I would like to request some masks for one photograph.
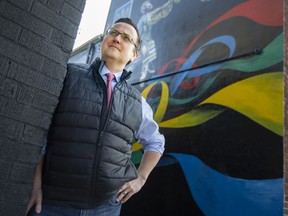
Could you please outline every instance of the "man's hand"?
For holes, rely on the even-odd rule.
[[[40,213],[42,209],[42,201],[43,197],[42,190],[42,173],[43,159],[42,157],[40,163],[36,166],[34,176],[33,187],[30,199],[26,210],[26,214],[28,213],[31,208],[35,205],[35,211],[38,213]]]
[[[41,187],[37,189],[33,189],[30,200],[27,207],[26,214],[28,213],[31,208],[35,205],[35,211],[38,213],[40,213],[42,209],[42,191]]]
[[[125,183],[120,189],[119,192],[118,190],[119,195],[117,199],[117,202],[120,202],[125,203],[131,196],[140,191],[140,190],[143,186],[145,184],[145,180],[138,176],[138,178],[129,182]]]
[[[160,153],[154,152],[150,151],[152,152],[145,152],[143,155],[141,163],[138,169],[138,176],[136,179],[126,183],[121,187],[119,191],[118,190],[119,195],[116,202],[120,202],[125,203],[131,196],[140,191],[141,187],[142,188],[146,181],[149,175],[158,162],[162,155]]]

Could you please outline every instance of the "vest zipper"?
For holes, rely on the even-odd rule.
[[[90,202],[90,208],[93,208],[94,206],[94,202],[95,198],[97,195],[95,191],[95,184],[96,180],[98,177],[98,173],[96,173],[96,170],[98,170],[99,164],[99,159],[102,147],[102,142],[105,129],[108,119],[109,114],[111,109],[111,106],[110,107],[108,111],[107,110],[108,101],[107,100],[107,95],[106,86],[100,75],[99,74],[100,83],[102,84],[100,84],[103,90],[103,102],[104,106],[102,106],[101,116],[100,121],[100,125],[99,129],[100,129],[96,144],[96,154],[93,163],[93,170],[91,183],[92,185],[90,197],[91,197]],[[113,96],[113,92],[112,94],[111,101],[111,105],[112,105]]]
[[[113,102],[114,94],[112,93],[111,99],[110,106],[109,110],[107,112],[107,105],[108,105],[107,96],[106,86],[99,73],[97,73],[98,78],[100,79],[100,84],[101,82],[102,89],[106,89],[102,92],[104,93],[103,99],[103,103],[107,104],[106,105],[106,106],[102,106],[101,116],[100,121],[100,130],[98,138],[97,137],[96,154],[93,163],[94,173],[93,171],[92,178],[92,187],[90,195],[91,199],[90,200],[90,208],[93,208],[94,200],[97,195],[95,192],[95,184],[96,180],[98,177],[98,172],[97,175],[95,170],[98,170],[99,164],[99,159],[102,147],[102,142],[105,129],[111,109]],[[117,89],[116,87],[122,83],[122,82],[128,78],[127,75],[126,77],[116,84],[113,91]]]

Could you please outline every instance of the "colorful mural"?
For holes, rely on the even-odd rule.
[[[283,142],[283,79],[283,43],[282,0],[276,0],[232,0],[200,0],[194,1],[174,0],[145,1],[139,0],[112,0],[106,28],[111,26],[115,18],[129,16],[137,23],[143,38],[142,51],[130,68],[133,72],[132,84],[140,90],[155,112],[154,117],[166,139],[166,152],[144,188],[123,206],[123,215],[151,216],[188,215],[224,216],[239,215],[251,216],[264,215],[282,215],[283,205]],[[134,143],[133,162],[137,165],[141,159],[142,151],[141,145]]]

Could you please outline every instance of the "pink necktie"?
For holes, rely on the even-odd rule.
[[[115,78],[113,74],[112,73],[108,73],[104,75],[107,77],[107,84],[106,82],[107,88],[107,111],[109,108],[112,94],[112,80]]]

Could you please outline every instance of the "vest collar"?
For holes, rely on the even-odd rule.
[[[90,67],[92,68],[100,74],[100,72],[105,64],[106,64],[105,60],[101,60],[98,56],[92,63]],[[123,81],[129,79],[132,73],[131,71],[126,71],[128,70],[124,69],[120,78],[120,81]]]

